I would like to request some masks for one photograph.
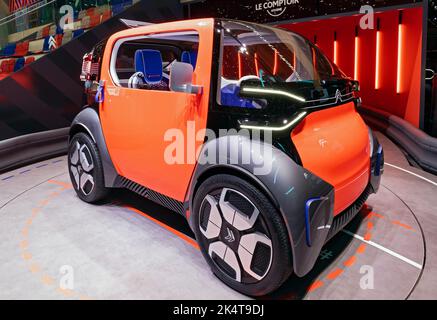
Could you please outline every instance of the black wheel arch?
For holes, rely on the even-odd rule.
[[[248,182],[253,184],[271,201],[275,208],[279,209],[279,204],[273,195],[267,187],[253,174],[247,170],[239,166],[235,165],[215,165],[206,168],[197,178],[192,191],[194,196],[195,195],[200,185],[206,180],[210,177],[221,174],[227,174],[236,176]],[[190,206],[192,205],[192,201],[194,197],[190,197]]]
[[[202,161],[202,157],[207,157],[208,151],[212,149],[218,154],[229,154],[227,150],[223,150],[224,146],[228,147],[238,145],[240,156],[244,152],[248,152],[247,148],[251,148],[250,138],[243,138],[236,136],[226,136],[209,141],[203,146],[186,195],[186,201],[189,211],[193,211],[193,201],[200,184],[212,175],[225,173],[233,174],[253,184],[266,195],[281,216],[287,228],[293,255],[293,267],[297,276],[304,276],[311,270],[315,263],[328,234],[326,230],[314,231],[314,241],[309,247],[305,240],[305,207],[308,199],[322,196],[328,199],[327,203],[328,209],[317,212],[319,216],[315,223],[322,221],[327,225],[331,223],[333,218],[333,187],[313,174],[297,164],[287,155],[279,149],[272,147],[275,160],[273,171],[265,175],[255,175],[255,164],[245,164],[237,159],[228,158],[227,164],[220,163],[214,164]],[[293,197],[288,196],[287,191],[292,185],[294,189]],[[189,214],[188,219],[191,228],[193,228],[193,214]],[[277,170],[281,170],[281,174],[277,175]],[[248,139],[242,143],[241,139]],[[228,141],[222,144],[223,139]]]
[[[97,146],[101,157],[103,167],[105,187],[111,188],[116,186],[118,174],[113,163],[108,150],[105,139],[99,116],[96,110],[91,107],[86,107],[74,118],[69,131],[69,140],[71,140],[74,135],[80,132],[88,134]]]

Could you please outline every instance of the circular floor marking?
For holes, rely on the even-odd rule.
[[[54,181],[46,182],[24,193],[4,206],[0,211],[0,250],[6,254],[9,262],[0,264],[0,297],[19,298],[65,298],[76,299],[92,297],[96,299],[187,299],[240,299],[245,297],[228,288],[212,275],[198,250],[190,232],[182,217],[128,193],[114,194],[118,204],[110,203],[94,206],[81,202],[71,189],[68,174],[63,174]],[[379,193],[370,197],[365,210],[348,226],[325,246],[314,269],[309,275],[303,278],[291,277],[283,287],[264,299],[406,299],[419,278],[421,270],[404,259],[423,266],[425,252],[420,227],[408,207],[387,189],[382,187]],[[69,265],[74,268],[75,287],[72,291],[59,290],[60,266]],[[396,253],[398,257],[380,248]]]

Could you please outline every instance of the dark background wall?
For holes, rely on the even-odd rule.
[[[336,15],[349,12],[358,11],[362,5],[370,5],[377,8],[414,3],[422,3],[422,0],[297,0],[284,0],[282,5],[274,6],[272,0],[208,0],[190,5],[189,13],[187,7],[186,15],[190,14],[192,18],[215,17],[223,17],[263,23],[273,23],[293,19],[298,19],[310,17],[318,17],[326,15]]]

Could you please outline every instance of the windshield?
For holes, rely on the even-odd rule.
[[[284,30],[261,25],[238,21],[232,21],[222,20],[220,29],[221,37],[220,67],[218,103],[225,106],[261,109],[270,104],[264,99],[253,100],[242,98],[240,94],[241,84],[245,81],[258,81],[262,87],[280,87],[297,94],[302,98],[300,102],[320,100],[333,97],[337,94],[338,84],[331,88],[327,87],[327,83],[337,83],[349,80],[342,71],[321,52],[319,48],[300,35]],[[341,94],[345,93],[347,89],[343,88]]]

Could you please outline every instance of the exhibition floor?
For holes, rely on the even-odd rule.
[[[80,201],[72,188],[67,170],[66,156],[31,165],[0,175],[0,299],[241,299],[245,297],[227,287],[210,272],[183,218],[127,191],[114,191],[114,201],[95,206]],[[405,157],[395,145],[382,135],[377,134],[385,149],[386,165],[380,191],[370,197],[360,216],[329,242],[323,250],[313,271],[304,278],[291,277],[285,285],[267,299],[437,299],[437,177],[410,166]],[[74,287],[65,290],[59,287],[66,277]]]

